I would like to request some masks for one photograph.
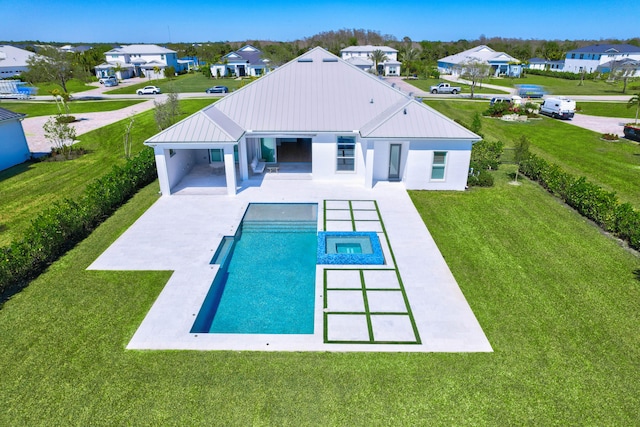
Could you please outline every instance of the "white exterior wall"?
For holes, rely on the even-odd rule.
[[[400,159],[400,180],[404,180],[404,177],[406,169],[407,155],[409,147],[409,141],[375,141],[373,172],[374,186],[376,181],[387,181],[389,177],[390,145],[393,144],[398,144],[402,145]]]
[[[602,61],[590,59],[575,59],[565,58],[565,65],[563,71],[575,73],[580,73],[582,67],[582,71],[586,71],[588,73],[595,72],[596,69],[601,62]],[[607,59],[603,62],[608,62],[609,59]],[[606,57],[604,54],[602,57]]]
[[[30,151],[23,130],[21,121],[17,120],[8,120],[0,123],[0,170],[3,170],[26,161],[30,158]]]
[[[337,171],[337,136],[354,136],[351,134],[319,134],[312,138],[312,176],[314,180],[333,180],[345,182],[350,182],[363,184],[365,177],[365,151],[362,147],[366,148],[366,140],[364,143],[356,137],[355,155],[355,172],[349,172]]]
[[[412,141],[408,152],[403,176],[403,180],[407,189],[420,190],[464,190],[466,186],[472,145],[470,142],[461,142],[457,144],[450,142],[445,143],[434,141],[435,142]],[[434,152],[441,151],[447,152],[444,180],[432,180],[431,175]]]
[[[186,149],[180,150],[173,150],[174,154],[172,157],[170,154],[170,149],[155,148],[156,159],[161,191],[163,195],[170,195],[170,189],[176,185],[193,167],[196,163],[198,150],[190,150]]]

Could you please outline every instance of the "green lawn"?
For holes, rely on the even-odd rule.
[[[10,110],[14,112],[26,114],[31,117],[50,115],[54,115],[59,113],[58,105],[52,101],[0,101],[0,107]],[[134,105],[144,100],[106,100],[104,101],[72,101],[68,103],[70,114],[76,114],[92,112],[113,111]]]
[[[431,86],[436,85],[444,81],[443,80],[430,78],[426,79],[421,78],[416,80],[404,80],[408,83],[411,84],[420,89],[424,91],[429,92]],[[474,94],[486,94],[499,93],[504,92],[499,90],[482,87],[482,85],[478,85],[474,90]],[[460,86],[462,90],[462,93],[470,94],[470,86],[456,82],[457,83],[451,83],[451,85],[456,86]],[[508,93],[506,90],[504,93]]]
[[[507,185],[506,171],[500,170],[496,187],[465,192],[414,192],[410,193],[493,347],[494,353],[464,354],[303,353],[174,351],[128,351],[124,348],[172,272],[136,272],[86,271],[86,267],[157,199],[158,183],[148,186],[86,239],[0,309],[0,364],[2,368],[0,425],[105,425],[408,425],[637,425],[637,398],[640,392],[638,309],[639,289],[639,260],[528,180],[520,187]]]
[[[77,93],[97,88],[96,86],[92,86],[85,83],[76,79],[72,79],[66,82],[67,89],[69,93]],[[44,96],[49,95],[52,90],[57,89],[62,91],[62,87],[58,84],[54,83],[38,83],[33,86],[38,88],[37,96]]]
[[[488,117],[481,117],[482,131],[486,139],[503,141],[506,147],[513,147],[515,143],[524,134],[531,142],[531,151],[560,166],[568,172],[579,176],[583,176],[607,190],[616,192],[621,200],[632,203],[636,208],[640,208],[640,189],[639,185],[640,167],[640,146],[636,143],[624,140],[617,142],[602,141],[598,133],[581,128],[562,121],[545,117],[525,123],[508,122]],[[476,112],[484,112],[488,106],[488,101],[452,100],[439,100],[429,99],[426,103],[451,118],[460,120],[464,123],[470,124],[472,115]]]
[[[577,101],[577,108],[579,113],[589,115],[606,117],[631,118],[635,118],[636,108],[628,108],[626,103],[598,102],[589,102]]]
[[[35,216],[55,201],[75,197],[91,180],[104,174],[115,164],[119,164],[125,162],[122,139],[128,120],[123,120],[80,136],[78,145],[87,149],[89,153],[73,161],[24,163],[0,172],[0,246],[4,246],[21,235]],[[154,117],[154,110],[137,114],[131,135],[133,139],[133,154],[141,150],[146,139],[158,132]],[[187,99],[180,102],[184,117],[210,104],[213,99]]]
[[[137,89],[141,88],[148,85],[154,85],[160,87],[161,91],[165,93],[171,92],[186,93],[184,92],[199,93],[204,93],[207,88],[218,85],[227,86],[230,92],[250,82],[250,79],[239,80],[226,78],[215,79],[206,77],[200,73],[182,75],[170,80],[166,79],[154,80],[150,80],[146,82],[133,85],[125,86],[105,92],[107,94],[135,94]]]
[[[579,80],[570,80],[552,77],[533,75],[528,75],[524,78],[493,78],[489,79],[488,83],[509,87],[514,87],[519,84],[534,84],[543,86],[548,93],[559,95],[624,95],[622,92],[623,86],[622,82],[611,83],[601,80],[585,80],[581,86]],[[627,94],[631,95],[638,83],[631,82],[627,88]]]

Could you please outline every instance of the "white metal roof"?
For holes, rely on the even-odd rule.
[[[362,46],[350,46],[341,50],[340,52],[346,52],[367,53],[371,53],[376,50],[380,50],[386,52],[397,53],[399,50],[386,46],[381,46],[366,45]]]
[[[153,44],[133,44],[131,45],[124,45],[120,47],[110,50],[104,54],[161,54],[176,53],[176,51],[169,49]]]
[[[480,45],[473,48],[438,60],[438,62],[441,62],[453,64],[460,64],[467,61],[475,60],[489,63],[497,61],[502,62],[506,61],[509,62],[520,62],[519,60],[503,52],[497,52],[489,47],[484,45]]]
[[[162,142],[195,142],[194,135],[206,142],[227,142],[231,139],[239,140],[244,132],[279,134],[327,132],[361,132],[363,137],[387,138],[429,138],[478,140],[477,136],[456,123],[388,84],[381,79],[363,71],[319,47],[313,49],[195,114],[199,116],[204,115],[210,120],[188,118],[148,140],[147,143]],[[401,109],[403,117],[396,117]],[[205,126],[204,131],[196,128],[200,126]]]
[[[28,58],[34,55],[34,53],[26,50],[7,45],[0,45],[0,67],[23,67],[27,66],[26,62]]]

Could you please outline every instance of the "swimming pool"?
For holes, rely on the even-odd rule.
[[[220,267],[191,330],[192,333],[244,333],[267,334],[312,334],[314,330],[314,304],[317,237],[317,204],[252,204],[247,208],[237,235],[225,237],[213,258],[211,263],[219,263]]]
[[[317,260],[318,264],[347,265],[361,264],[364,265],[384,265],[384,256],[377,233],[373,232],[318,232]]]

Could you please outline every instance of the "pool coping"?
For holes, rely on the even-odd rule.
[[[173,270],[173,273],[128,344],[127,349],[248,350],[275,351],[490,352],[492,348],[438,249],[401,183],[379,183],[372,189],[311,181],[265,181],[260,187],[248,188],[234,197],[210,195],[190,195],[162,197],[88,267],[94,270]],[[189,332],[218,268],[209,262],[223,236],[234,234],[248,204],[263,202],[304,202],[321,204],[326,200],[376,200],[388,237],[389,251],[392,247],[396,266],[401,276],[421,342],[412,344],[392,343],[325,343],[325,269],[347,270],[364,266],[316,266],[316,297],[314,315],[314,333],[305,335],[219,334],[193,334]],[[331,222],[319,208],[318,222],[325,231]],[[350,217],[351,223],[357,226],[358,220]],[[189,220],[176,221],[177,217]]]

